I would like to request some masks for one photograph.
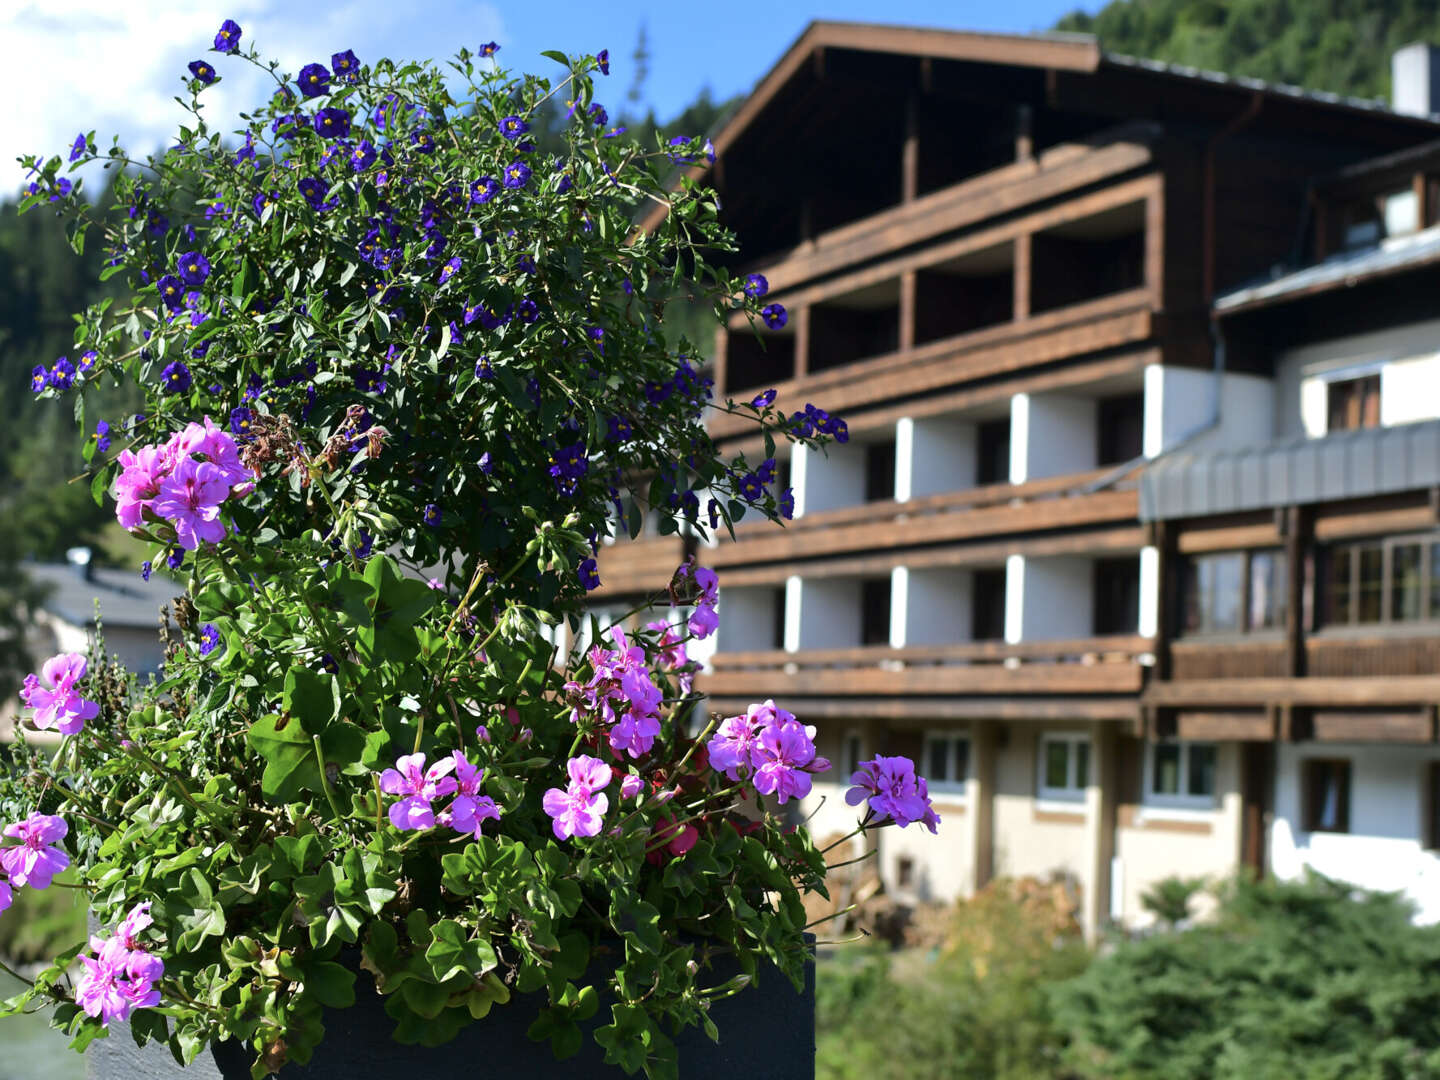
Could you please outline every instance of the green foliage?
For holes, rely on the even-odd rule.
[[[1186,878],[1179,876],[1171,876],[1158,881],[1141,895],[1140,902],[1143,909],[1152,914],[1163,923],[1172,928],[1189,917],[1191,903],[1195,896],[1204,889],[1206,882],[1204,878]]]
[[[1411,925],[1411,907],[1394,895],[1369,893],[1317,877],[1299,884],[1234,882],[1214,921],[1183,932],[1122,943],[1096,960],[1082,976],[1054,990],[1056,1018],[1072,1040],[1066,1060],[1077,1076],[1131,1080],[1375,1080],[1440,1076],[1440,928]]]
[[[823,889],[824,857],[772,807],[746,826],[734,808],[752,789],[708,768],[687,731],[693,669],[648,628],[630,638],[655,692],[659,738],[615,761],[604,830],[562,840],[542,800],[582,750],[609,756],[608,723],[598,707],[574,710],[595,660],[556,654],[545,629],[585,614],[584,560],[623,527],[612,507],[623,494],[700,538],[748,514],[779,518],[779,491],[742,491],[750,462],[721,455],[704,427],[710,392],[691,340],[669,317],[672,304],[697,301],[712,319],[761,307],[709,259],[733,248],[712,193],[673,176],[675,154],[701,155],[701,140],[649,148],[608,138],[591,119],[597,61],[573,57],[560,81],[514,76],[462,50],[449,81],[433,66],[376,61],[312,102],[283,91],[245,116],[244,155],[211,122],[194,81],[177,143],[161,158],[115,180],[113,203],[93,206],[59,186],[60,159],[37,163],[36,191],[20,207],[30,218],[59,208],[75,248],[103,252],[128,292],[89,304],[74,324],[74,351],[94,350],[95,367],[41,394],[43,408],[63,399],[81,421],[107,393],[142,395],[144,421],[86,457],[90,492],[134,501],[138,459],[215,473],[234,423],[244,459],[219,483],[224,539],[195,542],[147,495],[132,522],[155,559],[185,543],[179,630],[161,684],[100,696],[100,715],[51,755],[22,748],[0,794],[9,821],[36,810],[67,817],[67,846],[101,924],[112,926],[138,902],[154,905],[145,943],[164,957],[163,1010],[136,1013],[136,1036],[166,1040],[182,1062],[222,1035],[250,1046],[257,1076],[317,1052],[323,1010],[353,1000],[352,960],[383,995],[401,1042],[440,1043],[518,993],[543,994],[547,1005],[532,1035],[570,1053],[588,1016],[605,1017],[594,1038],[626,1071],[673,1077],[677,1031],[708,1022],[712,958],[732,954],[748,975],[766,961],[798,983],[808,960],[802,892]],[[484,773],[467,781],[502,811],[473,830],[394,817],[397,758],[420,752],[431,764],[458,752]],[[22,1001],[51,998],[77,1049],[105,1032],[68,999],[68,952]],[[552,99],[577,103],[551,153],[502,136],[502,117],[536,118]],[[810,422],[727,401],[763,438],[821,445]],[[210,262],[185,309],[156,285],[193,250]],[[348,144],[324,137],[320,109],[346,109],[356,127]],[[631,222],[658,199],[670,208],[663,224],[641,235]],[[352,169],[358,139],[374,139],[378,157]],[[683,825],[694,844],[678,858],[672,838]],[[515,181],[481,198],[483,176]],[[131,166],[120,147],[88,153]],[[692,602],[698,575],[672,585]],[[639,787],[623,797],[617,781],[632,772]],[[657,601],[672,569],[657,566]]]
[[[1056,30],[1095,33],[1105,50],[1360,97],[1388,99],[1390,91],[1390,55],[1395,49],[1415,41],[1440,41],[1440,0],[1142,0],[1113,0],[1093,16],[1078,10],[1057,22]]]
[[[1056,919],[1054,907],[1009,882],[999,882],[958,908],[950,942],[937,956],[915,951],[891,955],[874,948],[844,950],[822,963],[817,974],[817,1075],[824,1080],[936,1080],[1028,1080],[1056,1076],[1063,1038],[1052,1019],[1046,992],[1047,983],[1070,978],[1084,968],[1089,955],[1072,926]]]

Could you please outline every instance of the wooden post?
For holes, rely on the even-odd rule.
[[[794,378],[800,378],[807,374],[810,368],[811,330],[811,305],[805,304],[796,308],[793,313],[795,340]]]
[[[1024,233],[1014,239],[1013,308],[1012,314],[1015,321],[1021,321],[1030,317],[1031,291],[1032,234]]]
[[[1176,528],[1172,524],[1162,521],[1155,523],[1154,538],[1157,551],[1157,578],[1155,658],[1155,679],[1168,681],[1172,676],[1172,653],[1171,644],[1176,628],[1178,609],[1178,585],[1179,569]]]
[[[971,752],[972,774],[968,782],[972,863],[971,892],[978,892],[988,884],[994,874],[994,834],[993,815],[997,749],[998,721],[980,720],[971,725]]]
[[[899,324],[898,343],[899,351],[903,352],[911,349],[915,346],[916,333],[917,271],[911,270],[901,274],[899,280]]]
[[[1306,662],[1304,613],[1305,559],[1311,546],[1309,540],[1311,515],[1298,506],[1285,509],[1285,526],[1284,547],[1287,565],[1286,595],[1287,599],[1286,624],[1287,658],[1287,674],[1292,677],[1302,677],[1306,671]]]
[[[729,332],[727,326],[721,325],[716,328],[714,343],[714,352],[712,360],[712,366],[716,398],[723,401],[724,397],[727,392],[727,365]]]
[[[1084,849],[1085,853],[1084,868],[1086,879],[1082,884],[1082,929],[1088,941],[1095,942],[1109,919],[1110,906],[1111,864],[1115,848],[1116,818],[1116,745],[1113,722],[1095,721],[1090,724],[1091,753],[1090,772],[1085,792],[1086,817]]]
[[[1033,108],[1026,104],[1016,106],[1015,119],[1015,156],[1017,161],[1027,161],[1032,160],[1034,153],[1033,124]]]
[[[919,151],[919,109],[918,96],[913,93],[907,99],[905,109],[905,135],[902,152],[902,179],[901,202],[913,202],[918,193]]]

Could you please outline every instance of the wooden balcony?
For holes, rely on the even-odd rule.
[[[717,654],[712,660],[713,672],[699,679],[700,689],[714,697],[759,700],[769,697],[827,696],[992,695],[1069,695],[1134,694],[1141,689],[1144,674],[1138,658],[1152,649],[1151,639],[1135,636],[1115,636],[1066,641],[1044,641],[1016,644],[989,642],[899,648],[877,646],[796,652],[772,651]]]
[[[685,540],[679,534],[632,540],[622,538],[611,544],[602,544],[596,557],[601,584],[590,596],[601,600],[611,597],[640,595],[664,590],[675,570],[686,558]]]
[[[1172,676],[1176,680],[1243,679],[1284,677],[1289,675],[1289,653],[1287,643],[1282,640],[1272,640],[1218,643],[1180,640],[1171,644]]]
[[[1114,470],[1099,470],[1013,485],[1002,484],[896,502],[889,500],[805,515],[781,529],[768,522],[737,528],[734,541],[725,540],[702,556],[702,561],[719,568],[963,541],[988,536],[1035,533],[1062,528],[1135,521],[1139,501],[1134,488],[1072,494]]]
[[[1440,634],[1432,636],[1416,637],[1379,636],[1364,638],[1313,636],[1306,641],[1307,672],[1310,676],[1361,677],[1414,676],[1440,674]]]

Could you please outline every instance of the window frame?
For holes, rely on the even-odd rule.
[[[1092,741],[1086,732],[1043,732],[1037,741],[1036,770],[1036,800],[1041,801],[1073,804],[1083,803],[1094,766]],[[1046,782],[1046,763],[1048,746],[1058,743],[1067,745],[1067,787],[1051,787]],[[1076,786],[1078,755],[1075,748],[1083,744],[1086,748],[1086,784]]]
[[[1352,538],[1325,545],[1320,552],[1320,565],[1317,579],[1321,631],[1338,633],[1404,632],[1440,623],[1440,603],[1432,603],[1440,578],[1432,573],[1431,547],[1440,547],[1440,529],[1426,532]],[[1418,544],[1421,550],[1419,589],[1421,615],[1414,619],[1396,619],[1393,612],[1394,588],[1394,548]],[[1382,551],[1380,617],[1375,621],[1360,621],[1357,601],[1360,550],[1379,546]],[[1332,571],[1336,557],[1342,553],[1349,559],[1351,590],[1348,617],[1344,622],[1335,620]]]
[[[1178,600],[1174,617],[1173,636],[1178,639],[1229,639],[1244,638],[1248,640],[1278,639],[1284,637],[1289,616],[1289,554],[1284,546],[1267,545],[1261,547],[1187,553],[1181,558],[1179,567]],[[1241,559],[1239,610],[1240,620],[1238,628],[1215,628],[1202,625],[1194,630],[1186,629],[1187,581],[1199,560],[1239,555]],[[1251,627],[1253,574],[1255,556],[1277,556],[1282,566],[1277,597],[1285,602],[1278,625]]]
[[[1351,804],[1353,800],[1353,761],[1349,758],[1327,757],[1305,757],[1299,763],[1299,814],[1301,831],[1308,834],[1319,833],[1338,835],[1349,835],[1351,831]],[[1317,824],[1314,812],[1314,797],[1312,793],[1313,776],[1321,766],[1344,766],[1344,799],[1339,808],[1340,823],[1337,828],[1322,828]]]
[[[924,732],[922,748],[923,774],[926,778],[929,789],[932,793],[963,797],[967,794],[971,757],[971,740],[968,732],[942,729],[931,729]],[[930,772],[931,748],[934,743],[947,743],[946,760],[950,779],[936,780]],[[963,775],[957,767],[957,750],[962,742],[965,746],[963,761]]]
[[[1381,371],[1377,369],[1358,373],[1347,372],[1338,377],[1323,379],[1326,395],[1326,434],[1366,430],[1382,427],[1383,385]],[[1332,422],[1336,414],[1336,391],[1343,387],[1350,388],[1347,393],[1358,395],[1359,403],[1357,407],[1360,422],[1355,426],[1335,426]],[[1374,403],[1374,423],[1365,423],[1365,400],[1373,393]]]
[[[1145,810],[1215,810],[1219,802],[1219,744],[1213,741],[1195,740],[1161,739],[1147,741],[1144,759],[1141,805]],[[1207,748],[1215,752],[1216,784],[1209,795],[1192,795],[1188,793],[1192,754],[1195,748]],[[1153,791],[1157,769],[1156,758],[1161,746],[1172,746],[1180,748],[1178,786],[1177,794],[1164,794]]]

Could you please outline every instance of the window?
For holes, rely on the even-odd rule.
[[[1100,400],[1098,404],[1097,425],[1097,452],[1099,465],[1125,462],[1140,457],[1143,451],[1143,424],[1144,403],[1143,394],[1134,394]]]
[[[1380,423],[1380,375],[1377,373],[1359,378],[1333,381],[1327,384],[1327,431],[1332,432],[1377,427]]]
[[[1067,734],[1046,734],[1040,740],[1038,794],[1041,798],[1062,799],[1074,801],[1083,798],[1089,779],[1090,742],[1087,735]]]
[[[977,570],[972,573],[972,639],[976,641],[1003,640],[1005,634],[1006,570],[997,568]]]
[[[1276,548],[1242,552],[1228,552],[1191,556],[1182,563],[1181,630],[1182,634],[1239,633],[1283,629],[1286,621],[1288,594],[1288,563],[1283,549]]]
[[[981,423],[977,430],[977,469],[976,484],[982,486],[1010,482],[1010,445],[1011,441],[1010,420],[1005,418]]]
[[[846,782],[860,768],[860,764],[864,757],[864,747],[863,738],[860,733],[852,731],[845,733],[842,750],[842,764],[843,772],[839,780]]]
[[[784,648],[785,642],[786,598],[786,590],[783,586],[772,589],[771,611],[772,615],[770,631],[771,631],[770,648],[778,650]]]
[[[1301,762],[1302,830],[1309,832],[1326,832],[1345,833],[1349,831],[1350,775],[1351,770],[1350,761],[1343,759],[1309,759]]]
[[[963,792],[968,773],[969,753],[970,744],[967,736],[946,732],[928,732],[925,737],[923,760],[925,770],[923,774],[932,790],[941,791]]]
[[[890,500],[895,496],[896,445],[893,441],[868,445],[865,450],[866,460],[865,497],[867,502]]]
[[[1094,575],[1094,631],[1097,635],[1118,634],[1135,634],[1138,629],[1139,605],[1139,558],[1096,560]]]
[[[1150,805],[1201,808],[1213,806],[1216,790],[1217,746],[1211,743],[1160,742],[1150,744],[1147,760],[1144,802]]]
[[[866,645],[888,644],[890,640],[891,600],[891,582],[889,578],[866,579],[861,582],[861,644]]]
[[[1325,554],[1323,610],[1326,624],[1333,626],[1403,623],[1440,619],[1440,537],[1430,535],[1365,540],[1331,547]]]

